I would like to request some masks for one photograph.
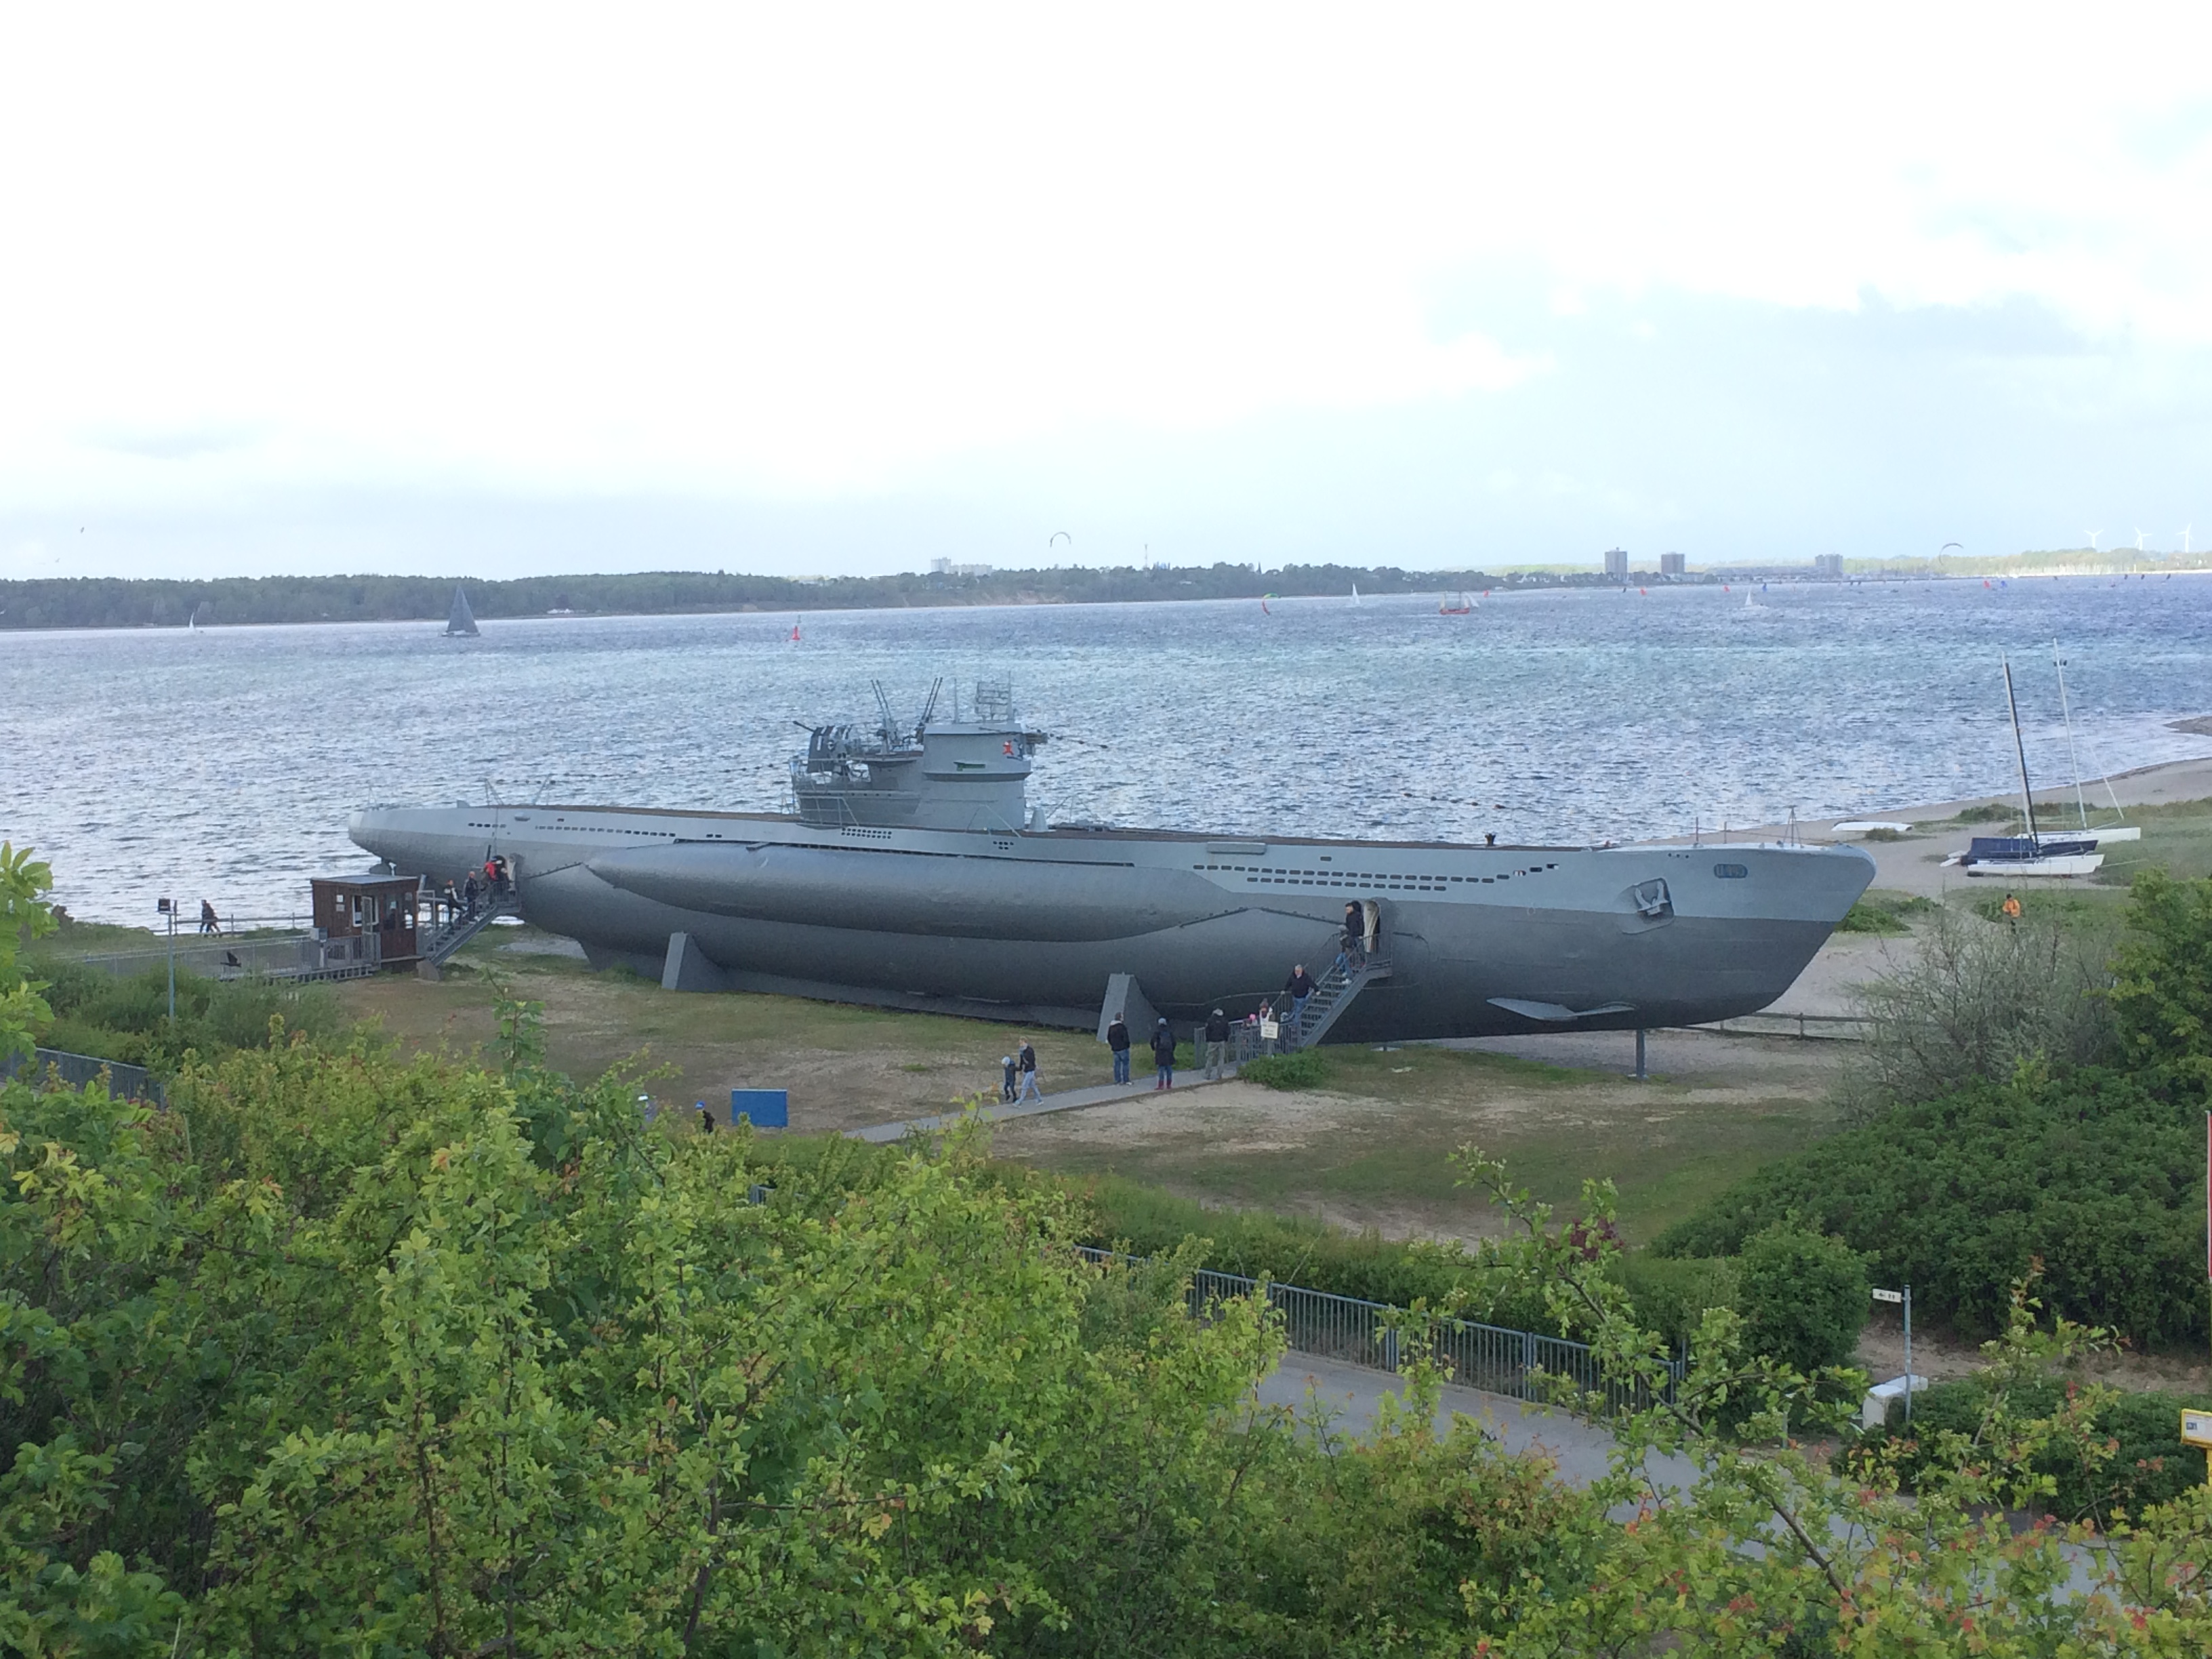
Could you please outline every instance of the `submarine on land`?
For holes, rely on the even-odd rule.
[[[1856,848],[1767,844],[1531,847],[1232,836],[1048,823],[1026,803],[1026,783],[1046,736],[1018,720],[1010,692],[981,687],[965,718],[935,719],[936,696],[912,725],[895,721],[878,690],[879,726],[815,726],[791,768],[791,811],[777,813],[514,804],[368,807],[350,817],[350,838],[399,872],[457,884],[492,858],[504,859],[527,921],[579,941],[594,968],[625,965],[672,988],[744,990],[1085,1028],[1099,1026],[1109,991],[1181,1022],[1222,1007],[1240,1017],[1279,993],[1294,963],[1321,972],[1338,954],[1347,902],[1361,905],[1376,962],[1388,963],[1332,1021],[1327,1041],[1369,1042],[1698,1024],[1754,1012],[1785,992],[1873,878],[1874,862]]]

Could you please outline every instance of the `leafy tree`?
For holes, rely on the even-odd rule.
[[[2188,1083],[2200,1098],[2212,1097],[2212,880],[2179,881],[2155,869],[2139,872],[2131,885],[2128,931],[2115,957],[2109,999],[2118,1021],[2122,1042],[2130,1065],[2145,1069],[2165,1068]]]
[[[28,847],[19,851],[9,842],[0,840],[0,1060],[30,1051],[52,1012],[40,994],[45,985],[27,979],[20,963],[22,944],[52,932],[57,925],[40,896],[52,889],[51,868],[44,862],[33,860]]]
[[[1480,1652],[1613,1655],[1661,1650],[1761,1657],[1778,1653],[2197,1654],[2212,1645],[2212,1489],[2203,1487],[2100,1531],[2044,1522],[2016,1529],[2013,1516],[2049,1503],[2057,1483],[2041,1466],[2056,1460],[2096,1469],[2112,1454],[2094,1424],[2110,1389],[2069,1390],[2048,1413],[2021,1407],[2021,1388],[2104,1337],[2063,1321],[2046,1333],[2024,1287],[2015,1287],[2004,1336],[1986,1346],[1988,1395],[1972,1432],[1948,1442],[1911,1495],[1900,1491],[1895,1458],[1875,1451],[1838,1474],[1784,1436],[1800,1418],[1842,1431],[1846,1407],[1822,1400],[1864,1382],[1855,1372],[1806,1373],[1779,1359],[1747,1353],[1743,1320],[1728,1309],[1707,1311],[1686,1376],[1675,1382],[1665,1340],[1635,1325],[1625,1290],[1604,1271],[1609,1243],[1589,1249],[1592,1224],[1611,1218],[1611,1183],[1586,1183],[1579,1239],[1551,1226],[1551,1210],[1507,1182],[1504,1166],[1469,1147],[1460,1157],[1463,1176],[1514,1218],[1527,1270],[1565,1322],[1591,1343],[1615,1379],[1640,1381],[1647,1406],[1610,1419],[1616,1438],[1610,1472],[1592,1494],[1632,1516],[1612,1547],[1583,1559],[1570,1580],[1512,1583],[1496,1602],[1488,1586],[1470,1586],[1468,1601],[1510,1628],[1511,1638]]]
[[[1931,1100],[2009,1075],[2025,1063],[2062,1069],[2115,1060],[2114,1012],[2103,996],[2111,941],[2106,930],[2080,919],[2033,915],[2017,925],[1991,926],[1945,905],[1932,908],[1914,951],[1902,964],[1856,989],[1855,999],[1868,1020],[1866,1041],[1850,1046],[1837,1089],[1845,1121],[1869,1122],[1893,1106]]]

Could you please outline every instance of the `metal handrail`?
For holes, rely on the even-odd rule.
[[[1601,1396],[1606,1413],[1648,1407],[1652,1399],[1642,1382],[1607,1377],[1590,1346],[1568,1339],[1446,1317],[1426,1322],[1434,1357],[1454,1382],[1523,1401],[1549,1401],[1554,1386],[1548,1379],[1567,1378],[1578,1394]],[[1279,1316],[1290,1349],[1398,1375],[1402,1366],[1402,1328],[1417,1316],[1389,1304],[1203,1268],[1194,1271],[1186,1295],[1193,1318],[1204,1318],[1212,1304],[1265,1291],[1270,1310]],[[1149,1259],[1079,1244],[1076,1254],[1095,1264],[1144,1265]],[[1686,1355],[1669,1361],[1666,1397],[1670,1402],[1688,1367]]]

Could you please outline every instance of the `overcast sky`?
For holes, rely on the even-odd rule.
[[[1334,560],[1429,568],[1595,558],[1607,545],[1717,558],[1983,551],[2212,538],[2212,16],[2201,7],[1780,8],[1048,7],[12,7],[0,37],[0,575],[739,568],[792,574],[915,569],[933,556],[1034,564],[1063,529],[1079,562]]]

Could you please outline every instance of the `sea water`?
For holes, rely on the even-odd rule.
[[[507,800],[780,810],[801,723],[878,720],[872,682],[908,721],[940,676],[944,712],[978,679],[1012,684],[1024,720],[1048,732],[1030,791],[1053,818],[1239,834],[1588,842],[1878,811],[2016,787],[1999,659],[2013,661],[2031,769],[2042,794],[2071,781],[2051,645],[2062,641],[2080,765],[2087,776],[2212,752],[2212,741],[2168,727],[2212,707],[2212,578],[2157,578],[1498,592],[1468,617],[1439,616],[1437,595],[1152,604],[485,622],[480,639],[446,640],[434,623],[0,634],[0,833],[53,863],[57,898],[82,917],[150,922],[159,895],[249,916],[302,910],[307,876],[368,868],[343,828],[358,805]]]

